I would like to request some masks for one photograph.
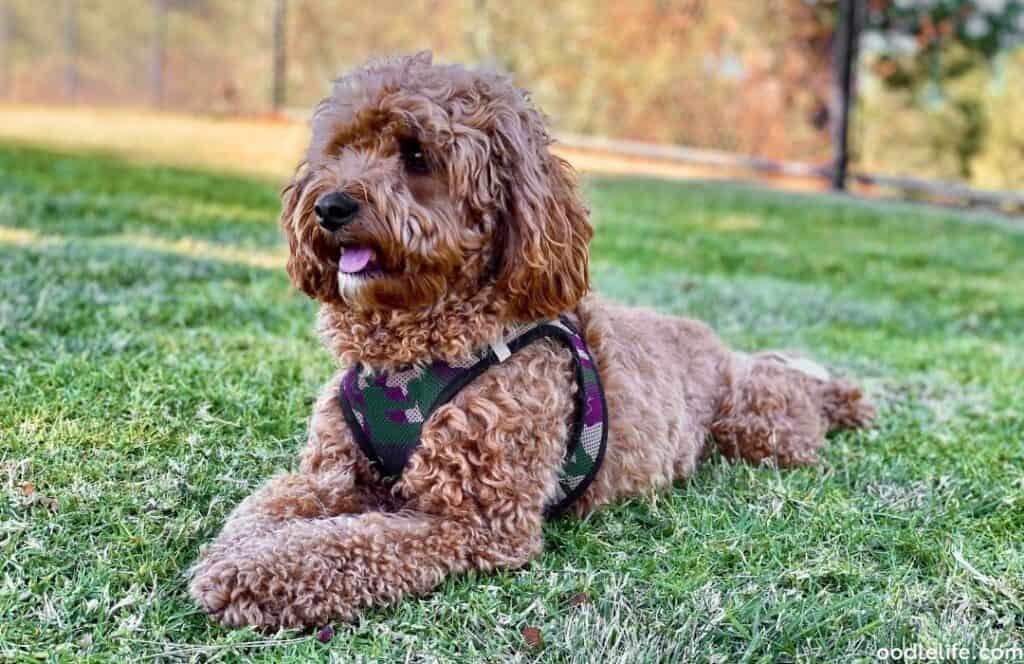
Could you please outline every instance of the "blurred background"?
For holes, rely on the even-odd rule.
[[[436,60],[488,64],[512,71],[550,117],[557,134],[585,167],[607,170],[653,170],[686,177],[749,177],[799,189],[838,186],[959,204],[981,204],[1018,212],[1023,204],[1024,157],[1024,0],[541,0],[376,0],[367,3],[324,0],[0,0],[0,101],[4,134],[81,141],[105,128],[100,116],[48,115],[43,108],[78,106],[185,112],[207,118],[243,118],[263,124],[301,122],[337,75],[375,55],[432,49]],[[247,142],[265,140],[291,157],[298,153],[302,131],[287,134],[241,131]],[[146,135],[158,134],[154,118],[138,114],[117,118],[107,130],[134,138],[130,124]],[[851,176],[836,183],[837,159],[847,152]],[[279,159],[275,153],[255,151],[254,161]],[[851,110],[848,130],[843,121],[846,100]],[[180,134],[166,141],[188,141]]]

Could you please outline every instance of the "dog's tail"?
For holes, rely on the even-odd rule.
[[[823,367],[805,358],[786,353],[768,352],[755,355],[737,354],[728,388],[719,405],[711,426],[711,432],[721,452],[729,458],[741,458],[752,463],[770,461],[784,467],[809,464],[817,461],[827,432],[835,429],[864,426],[873,420],[875,409],[859,388],[845,380],[833,379]]]
[[[862,428],[871,424],[876,416],[876,408],[869,398],[865,395],[860,387],[846,380],[840,379],[831,379],[821,387],[821,404],[823,413],[829,423],[828,430]]]
[[[827,431],[862,428],[871,424],[876,416],[876,408],[860,387],[848,380],[833,378],[825,367],[805,357],[795,354],[769,351],[758,355],[760,359],[773,360],[781,363],[789,369],[799,372],[810,379],[810,387],[814,386],[819,395],[818,403],[821,414],[827,422]]]

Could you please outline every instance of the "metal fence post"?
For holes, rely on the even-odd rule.
[[[274,112],[279,112],[284,105],[286,96],[286,0],[273,0],[272,33],[272,72],[271,95],[271,105]]]
[[[11,25],[12,20],[11,11],[8,0],[0,0],[0,98],[8,96],[10,86],[11,70],[10,55],[11,49],[10,45],[12,32]]]
[[[151,77],[150,82],[152,103],[154,107],[158,108],[162,107],[164,100],[164,74],[166,55],[167,9],[167,0],[153,0],[154,27],[151,58]]]
[[[855,103],[853,88],[863,6],[863,0],[839,0],[839,18],[834,43],[834,82],[835,120],[833,124],[834,157],[831,175],[831,183],[834,190],[845,190],[847,177],[849,157],[849,127],[851,111]]]
[[[77,0],[64,0],[63,6],[64,14],[64,48],[65,52],[64,75],[64,86],[65,100],[74,103],[77,99],[79,83],[78,64],[78,31]]]

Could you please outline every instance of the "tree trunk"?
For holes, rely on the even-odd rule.
[[[835,122],[833,126],[834,158],[832,172],[832,189],[845,191],[849,158],[849,130],[850,118],[854,103],[854,81],[860,31],[863,14],[863,0],[839,0],[839,20],[835,36],[834,85]]]
[[[78,31],[77,0],[64,0],[63,6],[64,12],[64,45],[65,55],[64,88],[65,100],[72,103],[77,100],[79,84],[78,59]]]
[[[161,108],[164,103],[164,75],[166,56],[167,10],[167,0],[153,0],[153,19],[154,17],[151,59],[151,73],[150,84],[152,105],[157,108]]]
[[[271,106],[274,112],[278,112],[283,108],[286,98],[286,0],[273,0],[272,33],[272,72],[271,95]]]

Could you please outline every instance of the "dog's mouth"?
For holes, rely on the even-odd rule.
[[[371,247],[360,245],[342,246],[338,261],[338,274],[365,279],[376,278],[384,275],[384,271],[380,264],[376,251]]]

